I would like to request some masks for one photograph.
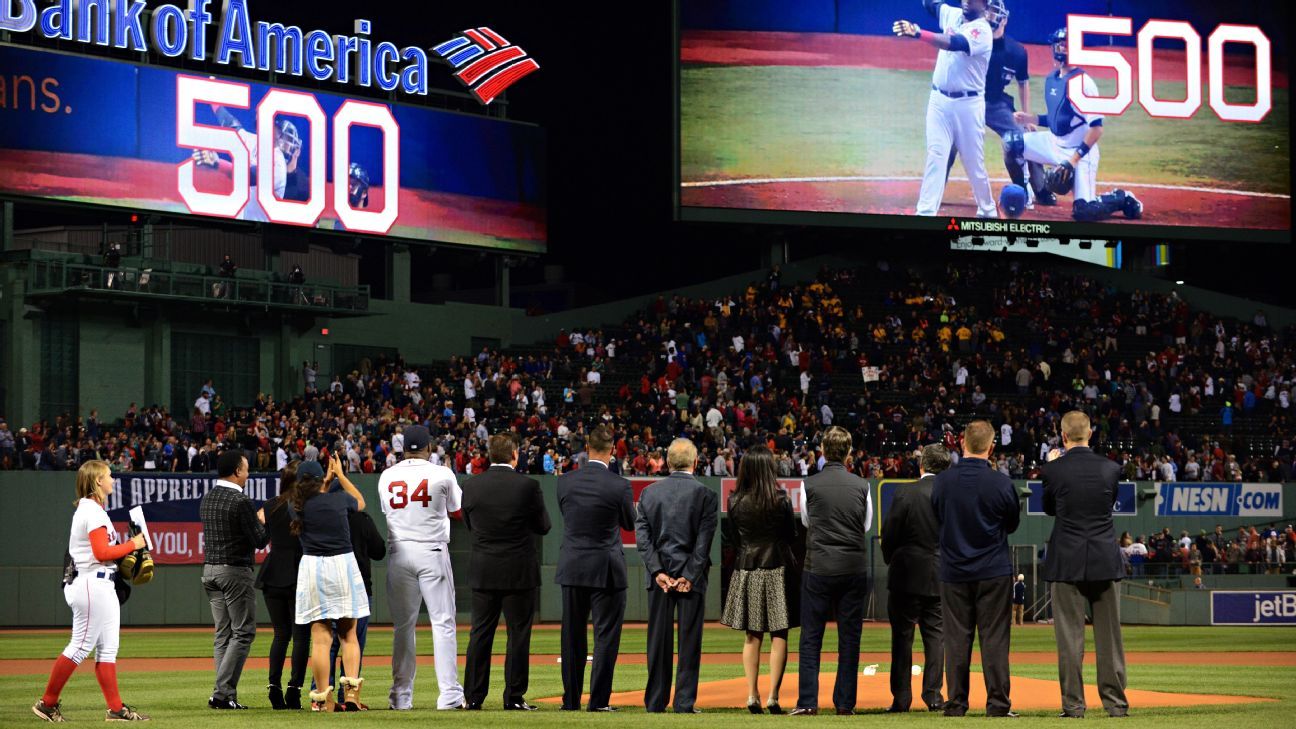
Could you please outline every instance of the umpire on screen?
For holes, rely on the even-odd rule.
[[[1007,537],[1019,527],[1021,506],[1010,478],[991,467],[989,461],[994,445],[994,429],[986,420],[973,420],[963,430],[963,459],[934,479],[932,502],[940,528],[940,569],[943,631],[948,697],[944,712],[946,716],[964,716],[969,707],[970,664],[974,634],[979,634],[983,676],[987,693],[986,716],[997,717],[1017,716],[1011,712],[1009,665],[1013,568]]]
[[[1126,677],[1119,609],[1123,569],[1111,511],[1118,495],[1119,465],[1093,452],[1088,445],[1091,432],[1090,418],[1081,411],[1065,413],[1060,424],[1065,455],[1054,449],[1042,471],[1045,512],[1055,518],[1043,566],[1043,579],[1050,583],[1064,717],[1083,717],[1086,709],[1082,671],[1086,607],[1092,611],[1099,694],[1105,709],[1113,717],[1127,716]]]
[[[890,684],[893,701],[887,712],[908,712],[912,701],[912,681],[910,672],[915,622],[921,631],[925,659],[922,681],[922,700],[929,712],[943,709],[942,687],[944,659],[939,575],[939,525],[931,506],[931,497],[936,475],[948,469],[951,461],[948,451],[940,444],[931,444],[922,449],[919,462],[920,478],[916,483],[899,488],[883,523],[881,545],[884,561],[888,566],[888,613],[891,626],[891,661]]]

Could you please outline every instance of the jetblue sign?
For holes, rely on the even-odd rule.
[[[1159,483],[1156,498],[1156,516],[1266,517],[1277,518],[1283,517],[1282,484],[1210,483]]]
[[[1211,625],[1296,625],[1296,591],[1275,591],[1257,592],[1235,591],[1212,591],[1211,596]]]

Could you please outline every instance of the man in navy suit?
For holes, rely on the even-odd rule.
[[[986,420],[970,421],[963,433],[963,458],[953,467],[936,476],[931,499],[940,525],[940,577],[948,699],[943,713],[947,716],[964,716],[968,710],[969,674],[974,633],[980,633],[983,674],[987,692],[987,717],[1013,717],[1009,695],[1009,657],[1013,566],[1007,539],[1020,523],[1020,501],[1010,478],[989,466],[994,444],[994,429]]]
[[[621,531],[636,528],[631,482],[610,472],[614,437],[609,426],[599,425],[590,432],[586,442],[589,461],[580,469],[563,474],[557,481],[557,500],[565,524],[555,581],[561,586],[563,602],[561,648],[564,691],[563,710],[580,710],[587,651],[586,633],[592,612],[594,627],[594,646],[589,711],[616,711],[609,703],[626,603],[627,572]]]
[[[1114,462],[1093,452],[1088,446],[1091,430],[1090,418],[1081,411],[1072,411],[1063,416],[1061,426],[1065,456],[1055,448],[1042,471],[1045,513],[1055,518],[1043,567],[1043,579],[1050,583],[1059,659],[1059,671],[1063,717],[1081,718],[1086,709],[1081,669],[1083,660],[1086,607],[1092,609],[1099,694],[1106,711],[1115,717],[1128,715],[1125,664],[1120,619],[1120,581],[1124,575],[1112,513],[1118,493],[1120,467]]]
[[[697,448],[689,440],[680,438],[672,442],[666,455],[671,475],[647,487],[641,494],[636,525],[637,546],[645,566],[646,586],[649,591],[649,611],[647,643],[647,683],[645,693],[645,708],[650,713],[663,713],[670,693],[675,616],[677,612],[680,633],[673,709],[677,713],[698,713],[695,707],[700,662],[703,619],[711,547],[718,522],[718,496],[693,477],[698,461]]]

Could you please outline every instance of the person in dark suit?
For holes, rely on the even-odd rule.
[[[935,476],[949,468],[950,462],[949,452],[940,443],[923,447],[919,461],[920,479],[912,485],[903,487],[897,491],[883,525],[881,544],[884,562],[888,565],[888,612],[891,628],[891,660],[890,685],[893,701],[887,712],[908,712],[912,702],[912,680],[910,671],[915,623],[921,631],[925,659],[922,683],[922,700],[929,712],[944,709],[942,694],[944,653],[943,646],[939,572],[939,525],[930,503]]]
[[[825,627],[835,603],[838,629],[838,668],[832,700],[838,715],[853,715],[857,697],[859,652],[868,587],[868,531],[874,516],[868,482],[846,470],[846,462],[852,452],[852,439],[848,430],[831,426],[821,438],[825,468],[803,483],[799,498],[802,524],[807,528],[805,565],[802,579],[801,632],[799,650],[799,699],[791,715],[814,715],[818,713],[820,656]]]
[[[1083,412],[1073,411],[1064,415],[1061,424],[1064,454],[1054,448],[1042,472],[1045,512],[1055,518],[1043,566],[1043,579],[1050,583],[1064,717],[1083,717],[1086,709],[1082,672],[1086,607],[1092,611],[1099,694],[1104,707],[1112,717],[1128,715],[1125,663],[1120,620],[1120,581],[1124,575],[1112,514],[1118,491],[1120,468],[1116,463],[1093,452],[1088,446],[1091,430],[1090,420]]]
[[[644,566],[649,599],[647,650],[648,677],[645,693],[645,708],[650,713],[664,713],[670,690],[675,617],[677,613],[680,634],[673,709],[677,713],[699,713],[695,706],[700,663],[703,620],[711,547],[718,523],[718,495],[693,478],[698,460],[697,449],[689,440],[680,438],[672,442],[667,453],[669,476],[649,486],[641,493],[636,524],[636,541]]]
[[[984,681],[987,689],[987,717],[1017,716],[1011,712],[1009,666],[1012,577],[1014,572],[1007,537],[1019,527],[1021,509],[1018,495],[1009,477],[990,467],[989,459],[994,447],[994,428],[985,420],[973,420],[963,431],[963,459],[936,477],[932,492],[932,503],[940,528],[940,574],[947,697],[945,716],[962,716],[967,713],[973,635],[979,633]]]
[[[290,531],[292,519],[289,504],[293,498],[298,460],[284,468],[280,477],[280,494],[266,503],[263,508],[265,525],[269,534],[270,552],[260,566],[255,585],[262,593],[274,632],[269,652],[269,699],[273,710],[302,709],[301,694],[310,652],[311,625],[295,625],[295,599],[298,567],[303,555],[299,537]],[[282,684],[283,666],[290,642],[292,646],[290,678],[286,690]]]
[[[471,535],[472,549],[468,582],[472,590],[472,625],[465,663],[465,696],[469,710],[479,710],[489,690],[491,648],[502,611],[508,630],[504,701],[504,710],[536,710],[524,698],[529,679],[530,639],[539,582],[539,565],[535,536],[547,534],[551,526],[538,480],[514,472],[518,457],[516,442],[509,434],[496,434],[488,442],[488,455],[492,465],[484,472],[468,480],[463,487],[462,515]]]
[[[612,474],[607,465],[612,460],[613,438],[610,427],[599,424],[587,437],[588,463],[580,469],[562,475],[557,482],[557,499],[564,527],[555,580],[561,586],[563,603],[561,645],[564,710],[580,710],[588,645],[586,633],[592,612],[594,628],[594,647],[588,711],[616,711],[609,703],[626,604],[627,572],[621,531],[636,528],[631,481]]]

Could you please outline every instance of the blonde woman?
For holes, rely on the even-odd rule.
[[[363,707],[359,699],[362,680],[359,676],[360,652],[355,621],[370,615],[369,602],[362,575],[354,555],[349,526],[349,513],[365,510],[365,499],[346,476],[339,457],[333,453],[326,474],[317,461],[305,461],[297,468],[297,482],[291,501],[293,516],[290,530],[301,539],[303,555],[298,568],[295,623],[299,625],[311,625],[311,666],[316,690],[309,692],[313,711],[338,711],[333,686],[329,685],[330,649],[333,639],[333,622],[341,644],[343,675],[338,679],[345,693],[341,711],[360,711]],[[330,490],[329,485],[336,478],[342,489]]]
[[[93,459],[81,466],[77,473],[75,510],[68,543],[71,564],[65,571],[64,597],[73,612],[72,637],[53,667],[44,695],[31,708],[38,717],[51,722],[64,722],[59,697],[63,688],[79,664],[93,651],[95,655],[95,674],[107,704],[106,721],[146,721],[148,717],[125,705],[119,696],[115,666],[120,634],[120,606],[114,585],[117,560],[145,546],[144,536],[138,534],[125,544],[117,544],[117,536],[105,509],[106,498],[113,493],[114,483],[108,463]]]

